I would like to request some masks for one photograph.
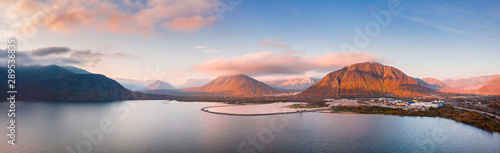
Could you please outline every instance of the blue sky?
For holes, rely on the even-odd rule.
[[[2,40],[9,36],[19,37],[19,50],[30,52],[41,48],[60,47],[67,47],[75,52],[88,50],[89,56],[79,57],[61,54],[35,58],[54,58],[54,64],[68,64],[57,60],[63,58],[78,58],[79,62],[70,64],[114,78],[146,79],[160,79],[178,86],[190,78],[213,78],[218,75],[230,73],[243,73],[265,79],[306,76],[321,77],[327,73],[353,63],[373,60],[398,68],[412,77],[433,77],[441,79],[500,74],[500,3],[493,1],[449,1],[437,0],[417,1],[399,0],[401,12],[391,15],[391,19],[386,27],[380,25],[380,31],[363,47],[351,52],[344,52],[339,46],[343,43],[354,45],[357,27],[363,31],[369,23],[378,23],[370,12],[388,11],[388,5],[399,1],[339,1],[323,0],[319,1],[251,0],[243,0],[239,5],[231,6],[232,10],[219,15],[212,4],[224,4],[229,5],[229,1],[203,0],[192,0],[184,1],[168,0],[159,2],[145,1],[138,3],[131,1],[99,1],[95,2],[75,1],[71,4],[60,2],[60,6],[40,21],[35,22],[36,31],[28,34],[20,32],[12,23],[17,21],[22,25],[27,23],[25,19],[33,16],[41,10],[29,5],[37,5],[50,10],[55,2],[23,1],[25,2],[11,1],[1,4],[4,19],[1,24]],[[85,15],[63,14],[72,11],[81,11]],[[121,14],[103,11],[109,9]],[[95,16],[93,12],[105,12]],[[44,60],[41,64],[53,64]],[[76,6],[84,8],[80,10],[75,10]],[[104,8],[95,6],[114,6]]]

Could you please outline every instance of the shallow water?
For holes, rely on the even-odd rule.
[[[17,102],[17,145],[13,146],[7,144],[7,135],[0,144],[1,152],[69,152],[67,150],[101,152],[230,152],[247,151],[270,152],[500,152],[500,135],[447,119],[423,117],[405,117],[382,115],[338,114],[309,112],[305,113],[264,116],[232,116],[213,114],[200,111],[203,107],[210,106],[225,105],[221,103],[189,102],[169,102],[165,104],[161,101],[124,101],[120,102],[98,103],[44,102]],[[0,119],[2,127],[7,127],[7,117],[8,103],[2,102],[0,106]],[[111,128],[100,128],[99,123],[108,121]],[[7,133],[7,128],[0,128],[0,133]],[[90,139],[85,133],[91,133]]]

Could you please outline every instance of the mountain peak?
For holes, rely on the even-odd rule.
[[[155,81],[146,87],[144,88],[147,90],[151,90],[166,89],[175,89],[172,85],[166,82],[158,80]]]
[[[250,77],[244,74],[234,74],[232,75],[224,75],[217,77],[220,78],[250,78]]]
[[[421,85],[416,81],[399,70],[393,67],[374,62],[366,62],[351,65],[339,70],[330,73],[314,85],[302,92],[301,95],[336,97],[368,97],[391,96],[407,97],[428,95],[433,91]]]
[[[198,87],[183,89],[182,91],[192,92],[199,93],[207,93],[225,95],[248,96],[263,95],[272,94],[276,92],[274,89],[265,84],[250,77],[246,75],[240,74],[230,75],[220,76],[213,80],[207,84],[200,87]]]

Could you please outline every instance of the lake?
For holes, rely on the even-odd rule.
[[[43,102],[36,101],[24,102],[17,102],[16,113],[17,133],[16,146],[7,145],[7,120],[8,102],[0,103],[0,118],[1,124],[0,133],[4,133],[4,142],[0,143],[1,152],[77,152],[81,151],[104,152],[491,152],[500,152],[500,135],[448,119],[424,117],[404,117],[384,115],[341,114],[311,112],[290,114],[261,116],[235,116],[212,114],[199,110],[207,106],[222,106],[224,103],[162,101],[158,100],[147,100],[143,101],[129,101],[98,103]]]

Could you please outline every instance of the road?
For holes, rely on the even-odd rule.
[[[481,111],[472,109],[465,108],[457,106],[452,105],[453,107],[464,110],[472,111],[480,113],[485,114],[492,116],[494,116],[499,119],[500,119],[500,116],[499,115],[495,115],[491,113]]]

